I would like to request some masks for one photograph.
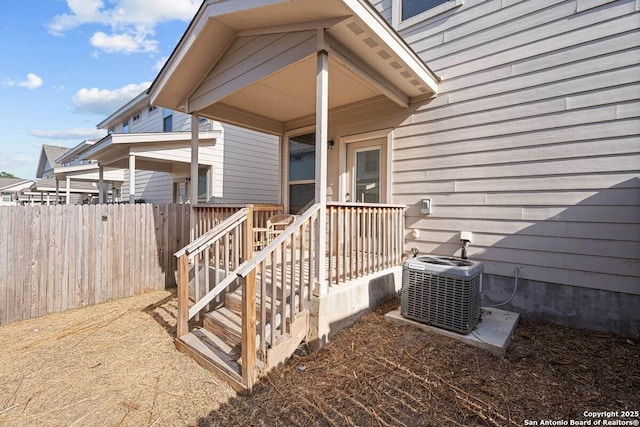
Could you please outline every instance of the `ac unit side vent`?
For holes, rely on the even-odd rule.
[[[440,257],[419,257],[405,262],[403,268],[401,302],[401,315],[412,320],[464,334],[471,332],[480,319],[481,307],[480,283],[483,267],[481,263],[466,261],[464,265],[460,267],[460,263],[451,263],[452,258]]]

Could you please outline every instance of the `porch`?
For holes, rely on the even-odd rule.
[[[315,204],[296,217],[295,221],[263,248],[255,252],[255,229],[264,227],[269,216],[282,213],[282,205],[221,205],[195,206],[196,230],[209,229],[178,253],[178,320],[176,346],[191,355],[202,365],[218,374],[238,390],[251,389],[259,374],[283,363],[304,340],[324,342],[336,326],[335,321],[348,322],[369,307],[358,307],[394,293],[399,285],[397,274],[403,259],[404,241],[404,207],[397,205],[342,203],[329,203],[324,214],[327,222],[325,251],[321,254],[316,250],[321,204]]]

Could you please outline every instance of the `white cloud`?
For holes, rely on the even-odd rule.
[[[42,130],[36,129],[29,131],[30,135],[38,138],[58,140],[83,140],[101,138],[106,135],[106,131],[93,128],[74,128],[72,129],[48,130]]]
[[[96,47],[109,53],[156,52],[158,41],[152,39],[156,25],[173,20],[190,20],[195,14],[202,0],[156,0],[152,2],[145,0],[110,0],[106,6],[103,0],[66,0],[71,13],[54,16],[53,20],[49,25],[49,30],[52,34],[61,35],[66,31],[85,24],[97,24],[110,27],[111,35],[101,31],[95,33],[91,39],[91,43]]]
[[[108,35],[103,32],[97,32],[90,38],[91,45],[108,53],[123,53],[127,54],[139,52],[155,52],[157,49],[158,42],[153,40],[146,39],[147,33],[122,34]]]
[[[110,115],[132,99],[144,91],[150,86],[151,82],[144,82],[139,84],[131,84],[114,90],[93,88],[88,89],[84,88],[78,91],[73,98],[73,106],[78,112],[99,114],[107,116]]]
[[[15,86],[22,87],[26,88],[30,90],[34,90],[42,86],[43,82],[43,79],[37,75],[33,73],[28,73],[26,79],[26,80],[18,82],[7,78],[3,79],[3,85],[8,86]]]
[[[159,72],[160,72],[163,67],[168,59],[168,56],[165,56],[161,58],[154,64],[153,70],[158,73]]]

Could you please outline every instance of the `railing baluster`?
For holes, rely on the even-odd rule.
[[[271,347],[275,346],[276,336],[276,331],[277,305],[277,291],[276,268],[276,256],[275,252],[270,253],[271,271]]]
[[[261,262],[259,267],[260,275],[260,336],[261,338],[260,343],[261,353],[264,357],[266,354],[266,324],[267,320],[266,309],[266,294],[267,290],[266,285],[267,281],[266,278],[266,274],[265,261]]]
[[[296,285],[295,287],[296,279],[296,266],[295,241],[296,231],[291,235],[290,258],[290,276],[291,276],[289,281],[290,285],[290,305],[289,318],[292,323],[295,319],[295,297]]]

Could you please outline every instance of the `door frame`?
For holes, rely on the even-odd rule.
[[[381,184],[380,199],[380,204],[391,203],[391,199],[392,191],[391,187],[392,167],[392,153],[393,129],[384,129],[374,131],[356,134],[340,137],[341,156],[340,161],[340,168],[339,199],[342,203],[346,201],[346,193],[353,194],[354,183],[351,170],[348,169],[349,161],[350,149],[359,150],[366,148],[369,143],[372,148],[376,147],[380,147],[381,152],[380,179]],[[351,146],[348,144],[357,144],[357,147]]]

